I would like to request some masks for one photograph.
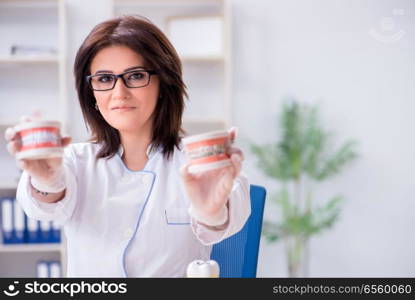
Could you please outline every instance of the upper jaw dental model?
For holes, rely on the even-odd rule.
[[[60,123],[55,121],[34,121],[32,122],[25,122],[15,126],[15,130],[21,139],[21,146],[16,155],[16,159],[38,159],[54,157],[61,157],[63,154],[63,149],[61,144],[60,127]]]

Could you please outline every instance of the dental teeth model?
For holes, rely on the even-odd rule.
[[[220,130],[222,131],[215,131],[202,134],[194,135],[183,138],[184,150],[191,164],[189,167],[189,172],[196,173],[213,169],[227,166],[231,164],[230,157],[226,152],[233,142],[228,131]]]
[[[202,260],[195,260],[190,263],[187,268],[187,277],[190,278],[218,278],[220,273],[219,266],[217,262],[213,260],[204,261]]]
[[[63,153],[63,149],[61,145],[60,128],[60,123],[55,121],[35,121],[31,122],[24,122],[14,127],[21,139],[21,147],[16,154],[16,159],[40,159],[54,157],[61,157]]]

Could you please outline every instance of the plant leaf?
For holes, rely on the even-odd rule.
[[[323,165],[319,171],[315,175],[314,179],[320,181],[325,179],[340,172],[343,166],[344,166],[349,162],[355,159],[357,155],[354,149],[356,142],[350,141],[343,144],[338,151],[337,151],[324,161]]]

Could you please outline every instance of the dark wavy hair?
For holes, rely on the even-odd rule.
[[[111,19],[96,25],[83,42],[76,55],[74,67],[75,82],[80,105],[87,128],[91,133],[90,141],[104,145],[98,153],[96,158],[110,158],[118,151],[121,141],[119,132],[105,121],[100,112],[95,109],[96,100],[86,78],[90,73],[91,62],[98,52],[104,48],[114,45],[124,45],[141,55],[144,59],[146,67],[156,70],[160,83],[159,93],[160,97],[157,101],[154,116],[152,138],[152,150],[162,147],[162,153],[167,159],[173,154],[174,148],[179,146],[183,132],[182,126],[182,116],[185,104],[183,99],[187,98],[186,87],[182,78],[182,65],[176,51],[166,36],[152,23],[148,19],[137,16],[124,16]]]

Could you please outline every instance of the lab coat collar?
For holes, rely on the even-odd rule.
[[[150,143],[147,148],[146,153],[148,159],[150,159],[157,151],[157,149],[153,149],[151,152],[151,149],[152,143]],[[122,157],[122,156],[124,152],[124,150],[121,144],[120,143],[119,150],[117,152],[120,157]]]

